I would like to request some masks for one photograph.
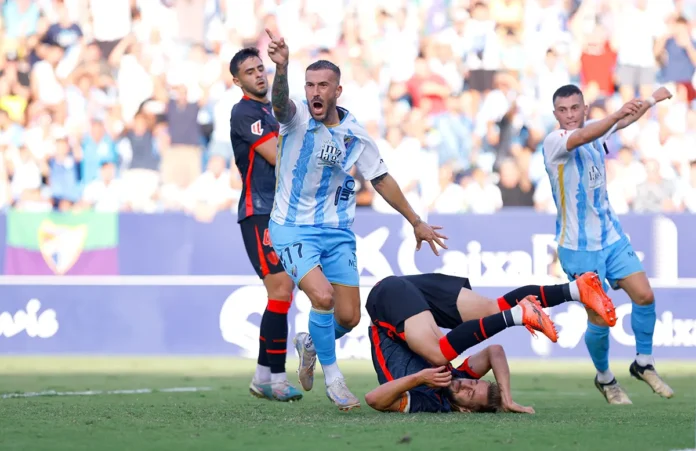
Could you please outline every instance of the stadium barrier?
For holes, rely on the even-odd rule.
[[[254,358],[258,348],[258,327],[265,304],[265,290],[247,260],[234,214],[221,214],[211,223],[201,223],[183,214],[138,215],[81,214],[71,216],[9,212],[0,221],[0,300],[0,354],[228,355]],[[359,211],[354,228],[358,242],[357,254],[363,303],[375,282],[388,275],[440,272],[470,277],[475,290],[494,299],[518,285],[559,283],[551,274],[555,251],[553,216],[518,210],[487,216],[432,215],[427,221],[444,226],[449,248],[436,258],[426,246],[417,253],[411,229],[399,216]],[[647,270],[656,293],[658,319],[655,335],[655,352],[661,358],[696,359],[696,265],[691,257],[696,249],[696,215],[659,216],[626,215],[621,220]],[[587,318],[582,306],[573,302],[549,310],[559,329],[559,344],[553,345],[545,337],[533,338],[522,328],[506,331],[489,342],[503,344],[511,358],[564,358],[587,357],[582,338]],[[612,292],[620,321],[611,331],[611,354],[620,358],[634,355],[634,340],[630,326],[630,303],[624,292]],[[338,343],[338,358],[369,358],[368,317],[364,310],[360,325]],[[290,335],[307,330],[309,302],[300,291],[289,314]]]

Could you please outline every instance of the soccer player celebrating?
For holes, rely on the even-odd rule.
[[[533,413],[533,408],[520,406],[513,401],[510,392],[510,375],[505,354],[500,346],[491,346],[469,357],[455,370],[449,363],[467,349],[510,327],[523,326],[543,333],[554,343],[557,339],[554,324],[541,308],[555,306],[565,302],[578,301],[608,321],[615,320],[613,304],[604,291],[596,273],[585,273],[570,283],[550,286],[531,285],[518,288],[494,301],[472,292],[468,279],[441,274],[427,274],[408,276],[390,276],[378,283],[369,294],[366,307],[372,322],[369,335],[371,340],[373,364],[381,386],[366,395],[367,404],[380,411],[421,412],[488,412],[500,410]],[[498,383],[494,384],[478,379],[492,369]],[[452,329],[444,335],[440,328]]]
[[[543,143],[543,152],[546,169],[550,179],[557,209],[556,232],[559,259],[564,271],[571,280],[578,274],[595,271],[604,284],[606,279],[614,289],[623,289],[632,300],[631,325],[635,335],[637,355],[629,370],[632,376],[647,383],[655,392],[666,398],[673,396],[673,391],[656,372],[652,355],[653,334],[656,320],[654,295],[641,263],[623,231],[608,199],[605,166],[606,140],[613,133],[635,122],[657,102],[671,98],[671,93],[664,87],[657,89],[651,97],[645,100],[631,100],[618,111],[600,120],[585,123],[588,108],[585,104],[582,92],[575,85],[567,85],[559,88],[553,95],[554,114],[561,127],[547,136]],[[585,334],[585,342],[597,372],[594,384],[610,404],[631,404],[629,397],[616,380],[609,367],[609,326],[615,325],[588,310],[588,327]]]
[[[355,181],[348,171],[355,165],[366,180],[370,180],[376,191],[412,224],[419,249],[423,240],[429,242],[434,253],[438,254],[435,244],[446,248],[442,241],[445,237],[419,218],[407,201],[395,180],[390,176],[374,142],[348,111],[336,105],[342,91],[339,68],[329,61],[321,60],[307,66],[305,78],[306,101],[289,99],[287,74],[289,50],[285,41],[266,30],[271,40],[267,53],[277,66],[272,91],[272,103],[276,117],[281,124],[276,171],[278,183],[269,227],[274,248],[294,281],[307,295],[313,305],[309,317],[309,334],[298,334],[295,338],[295,345],[300,357],[299,380],[305,391],[312,388],[315,363],[317,356],[324,371],[327,397],[343,411],[360,406],[360,402],[349,390],[336,362],[335,340],[349,332],[360,320],[359,274],[356,258],[356,240],[351,228],[355,213]]]
[[[231,138],[236,164],[244,181],[241,199],[238,208],[238,218],[247,254],[258,276],[262,279],[268,294],[268,301],[260,326],[258,365],[250,386],[251,394],[260,398],[282,401],[300,400],[303,394],[288,382],[285,370],[288,331],[287,314],[291,304],[294,284],[285,272],[271,244],[268,229],[276,181],[274,171],[279,124],[272,114],[272,107],[267,98],[268,90],[267,76],[257,48],[245,48],[236,53],[230,63],[230,70],[235,84],[242,89],[244,96],[232,109],[230,122],[231,128]]]

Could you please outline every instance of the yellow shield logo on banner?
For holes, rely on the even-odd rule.
[[[88,228],[85,224],[81,225],[72,226],[56,224],[49,220],[44,220],[39,227],[38,234],[39,249],[46,263],[53,272],[58,275],[63,275],[72,268],[79,258],[83,250],[87,238]]]

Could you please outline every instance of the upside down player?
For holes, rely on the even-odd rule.
[[[468,279],[441,274],[428,274],[385,278],[372,289],[368,297],[366,307],[372,322],[369,333],[374,367],[381,385],[366,395],[367,404],[379,411],[422,412],[494,412],[500,410],[534,414],[533,408],[518,405],[512,399],[510,391],[510,375],[504,350],[495,344],[469,357],[457,368],[452,368],[450,362],[466,350],[509,327],[524,326],[534,334],[534,330],[541,331],[553,342],[557,341],[556,331],[551,320],[541,308],[577,300],[608,321],[616,320],[614,306],[604,291],[596,273],[586,273],[568,284],[545,286],[530,285],[518,288],[494,301],[472,292]],[[479,380],[492,369],[497,383]],[[445,336],[440,327],[452,330]]]
[[[565,85],[553,94],[554,114],[561,128],[545,137],[543,145],[544,162],[550,179],[557,209],[556,232],[559,260],[564,271],[571,280],[575,275],[590,271],[596,271],[603,283],[606,279],[614,289],[623,289],[632,300],[631,323],[636,343],[636,357],[629,369],[630,374],[650,386],[653,391],[666,398],[673,397],[673,391],[662,379],[655,369],[652,354],[653,336],[656,320],[654,295],[647,277],[608,200],[605,165],[606,141],[611,134],[628,126],[637,120],[656,103],[670,98],[671,94],[664,86],[655,91],[652,97],[644,101],[636,100],[627,103],[619,110],[603,119],[585,123],[587,108],[581,90],[573,85]],[[588,311],[588,325],[585,335],[585,342],[597,372],[594,384],[610,404],[631,404],[629,397],[616,380],[609,367],[609,326],[615,325]]]
[[[242,100],[233,107],[230,120],[231,138],[236,164],[244,181],[241,198],[238,209],[238,218],[247,254],[258,275],[263,281],[268,294],[268,301],[260,326],[258,365],[250,386],[250,393],[256,397],[282,401],[300,400],[303,394],[288,382],[285,370],[288,331],[287,314],[291,304],[294,284],[285,272],[270,242],[268,227],[275,189],[275,175],[276,149],[279,124],[272,114],[271,105],[267,98],[268,89],[267,76],[257,48],[245,48],[236,53],[230,63],[230,70],[235,84],[241,88],[244,94]]]
[[[359,400],[348,388],[336,360],[335,340],[349,332],[359,323],[361,312],[358,265],[356,255],[356,238],[351,228],[355,215],[356,202],[355,181],[349,172],[354,165],[385,200],[412,224],[418,250],[424,240],[428,242],[434,253],[438,253],[435,243],[446,249],[441,239],[447,239],[419,218],[388,171],[373,140],[350,112],[336,105],[341,94],[340,69],[329,61],[321,60],[309,65],[305,72],[305,100],[289,99],[288,74],[289,49],[282,38],[277,38],[267,29],[271,42],[268,49],[269,58],[277,65],[272,94],[273,108],[281,125],[277,169],[278,184],[269,227],[273,244],[286,270],[300,289],[306,293],[312,305],[309,317],[309,333],[296,334],[295,346],[300,358],[298,373],[301,385],[306,390],[312,389],[317,356],[323,368],[327,397],[341,410],[349,410],[360,406]]]

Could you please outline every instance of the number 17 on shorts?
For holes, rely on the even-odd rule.
[[[359,279],[356,255],[356,243],[355,236],[350,230],[313,227],[282,226],[271,221],[269,225],[273,246],[281,261],[285,270],[298,286],[303,277],[313,269],[320,266],[325,276],[330,283],[350,286],[359,286]]]

